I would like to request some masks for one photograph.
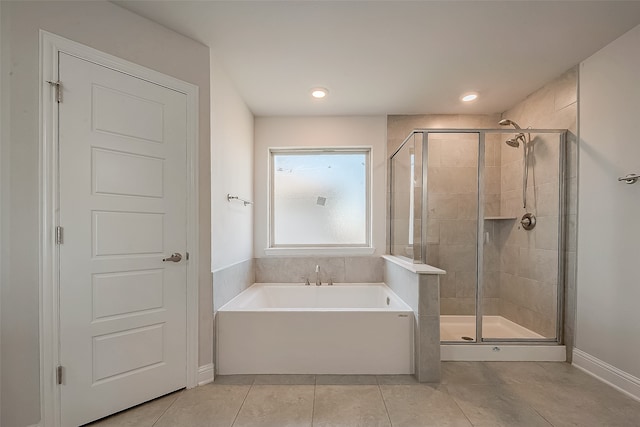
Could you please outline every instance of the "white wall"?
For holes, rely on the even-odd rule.
[[[372,147],[371,161],[373,194],[372,201],[372,242],[375,249],[375,255],[385,254],[386,182],[386,116],[373,116],[371,117],[263,117],[255,119],[255,200],[254,253],[257,259],[265,256],[264,249],[268,247],[268,189],[269,147],[288,147],[359,146]]]
[[[212,197],[211,201],[212,241],[212,269],[215,271],[252,258],[253,254],[253,205],[245,206],[238,201],[227,202],[227,193],[249,200],[253,199],[253,140],[254,134],[253,115],[237,92],[227,74],[212,51],[211,56],[211,124],[212,130],[211,161]]]
[[[640,173],[640,137],[638,131],[640,88],[640,25],[610,44],[583,62],[580,68],[580,133],[579,171],[577,330],[576,349],[640,379],[640,311],[638,307],[640,300],[640,276],[638,269],[640,230],[638,219],[640,208],[640,183],[629,185],[617,182],[617,178],[628,173]]]
[[[20,427],[35,424],[40,420],[39,355],[38,222],[38,128],[38,88],[39,29],[45,30],[199,86],[200,90],[200,150],[200,238],[199,245],[200,259],[199,284],[201,292],[211,289],[210,258],[210,179],[209,48],[108,2],[4,2],[0,4],[3,19],[2,32],[3,55],[6,41],[10,42],[10,62],[3,62],[2,77],[8,79],[11,97],[8,102],[4,89],[2,100],[7,103],[11,120],[2,122],[2,154],[8,153],[10,170],[1,172],[3,186],[8,173],[9,189],[2,188],[2,219],[10,221],[2,236],[2,253],[12,258],[3,260],[1,323],[2,403],[0,424],[4,427]],[[200,333],[200,365],[212,363],[212,336]],[[200,312],[212,314],[211,298],[200,300]],[[11,139],[6,141],[7,126]],[[10,272],[3,268],[10,263]]]

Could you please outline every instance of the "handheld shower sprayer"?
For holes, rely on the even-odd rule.
[[[514,138],[510,138],[504,142],[511,147],[518,148],[521,140],[523,144],[524,153],[523,158],[523,187],[522,191],[523,203],[523,208],[526,209],[526,196],[528,181],[528,155],[530,139],[530,134],[527,134],[529,138],[525,138],[525,133],[518,133]],[[513,126],[515,129],[520,130],[522,129],[517,123],[509,119],[503,119],[499,121],[499,126]]]
[[[511,125],[516,129],[521,129],[521,128],[518,124],[513,121],[509,119],[503,119],[499,121],[499,125],[503,126],[507,126]]]

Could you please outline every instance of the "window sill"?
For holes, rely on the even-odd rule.
[[[267,256],[348,256],[371,255],[375,252],[375,248],[371,247],[299,247],[295,248],[291,247],[292,248],[265,248],[263,253]]]

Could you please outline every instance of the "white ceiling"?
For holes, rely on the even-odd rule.
[[[350,115],[451,113],[492,113],[504,111],[550,80],[589,56],[640,22],[640,1],[333,1],[115,1],[120,5],[209,46],[235,83],[240,94],[255,115]],[[330,95],[322,101],[313,100],[308,92],[315,86],[328,87]],[[469,105],[463,105],[458,98],[466,91],[478,91],[481,98]]]

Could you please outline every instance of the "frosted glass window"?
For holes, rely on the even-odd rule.
[[[369,215],[368,200],[369,150],[355,151],[321,151],[298,150],[285,152],[271,151],[272,193],[271,246],[369,246]]]

